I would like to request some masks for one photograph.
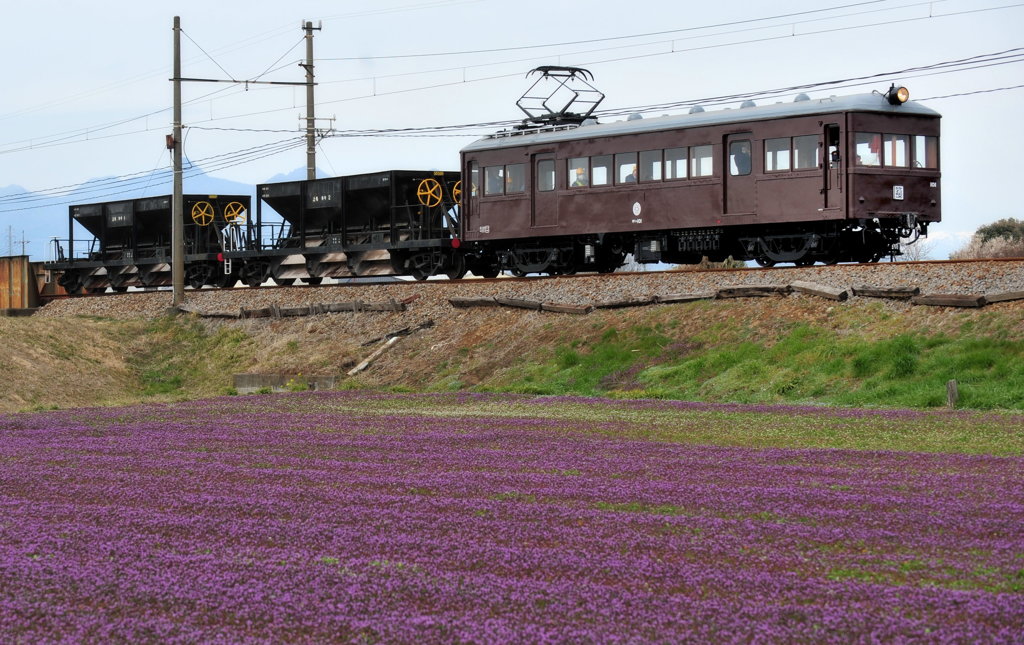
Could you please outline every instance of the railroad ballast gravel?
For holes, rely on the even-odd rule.
[[[862,285],[883,288],[918,287],[921,294],[982,294],[1024,291],[1024,260],[976,262],[891,263],[760,269],[654,272],[514,280],[437,280],[366,284],[324,285],[312,288],[252,288],[185,290],[185,301],[190,311],[236,314],[240,311],[276,306],[281,308],[358,301],[373,303],[396,301],[408,303],[408,311],[398,318],[444,320],[453,310],[448,298],[506,298],[582,306],[613,301],[641,300],[676,294],[710,294],[727,287],[766,285],[786,286],[796,282],[814,283],[845,290]],[[116,318],[156,317],[166,314],[173,300],[170,290],[60,299],[47,304],[35,315],[52,317],[97,316]],[[367,312],[345,316],[397,316],[393,313]]]

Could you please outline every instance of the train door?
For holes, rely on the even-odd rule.
[[[843,205],[843,180],[844,176],[843,167],[846,161],[843,157],[843,152],[840,145],[840,128],[838,124],[825,124],[824,129],[824,137],[825,157],[822,164],[823,172],[824,209],[840,209]]]
[[[558,224],[557,213],[557,193],[555,183],[555,157],[553,153],[533,154],[532,165],[532,208],[531,227],[555,226]]]
[[[739,133],[726,136],[723,158],[724,162],[723,183],[725,190],[725,214],[733,214],[754,213],[756,209],[756,185],[753,173],[754,159],[751,133]]]

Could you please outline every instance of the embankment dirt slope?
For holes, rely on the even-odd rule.
[[[34,317],[0,319],[0,366],[7,378],[0,411],[7,412],[213,396],[230,392],[235,373],[336,374],[339,387],[400,388],[416,391],[478,388],[515,389],[513,380],[525,364],[552,361],[558,348],[571,347],[583,354],[613,331],[626,337],[638,330],[656,330],[670,355],[643,359],[668,363],[692,350],[750,342],[769,347],[799,325],[840,339],[858,335],[882,340],[908,333],[994,336],[1013,341],[1024,339],[1024,301],[1000,303],[977,309],[913,306],[903,302],[856,298],[839,304],[806,295],[721,301],[721,300],[596,311],[588,315],[558,314],[505,308],[439,309],[427,318],[413,306],[404,313],[341,313],[289,319],[235,320],[202,319],[191,315],[164,318]],[[366,370],[353,378],[345,373],[375,349],[374,338],[428,321],[434,325],[401,338]],[[145,382],[165,373],[178,375],[177,385],[154,395]]]

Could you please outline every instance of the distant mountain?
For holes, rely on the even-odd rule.
[[[306,179],[306,167],[300,167],[288,173],[280,173],[261,183],[277,183],[295,181],[302,181]],[[329,177],[323,171],[318,168],[317,171],[317,177],[322,178]]]

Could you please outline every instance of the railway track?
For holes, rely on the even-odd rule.
[[[506,275],[495,278],[467,278],[456,280],[441,278],[423,281],[416,281],[409,278],[397,278],[393,280],[382,280],[380,276],[353,277],[333,283],[280,285],[270,284],[253,287],[239,284],[223,289],[203,288],[200,292],[234,290],[257,290],[264,291],[299,289],[317,289],[322,287],[343,288],[361,288],[378,284],[412,284],[435,285],[484,284],[507,284],[579,279],[586,280],[597,279],[612,280],[645,276],[683,274],[739,274],[754,275],[781,272],[794,272],[815,273],[827,267],[839,272],[855,267],[890,266],[911,274],[914,267],[953,267],[975,265],[1000,265],[1008,263],[1018,263],[1024,272],[1024,258],[981,259],[953,260],[925,260],[887,263],[839,264],[826,267],[821,265],[798,267],[791,266],[672,269],[653,271],[621,271],[609,274],[582,273],[569,275],[535,275],[520,277]],[[87,298],[101,298],[130,296],[139,293],[158,293],[170,291],[170,287],[159,287],[116,292],[112,290],[100,293],[87,293],[46,296],[48,300]],[[194,293],[198,290],[186,288],[187,292]]]

